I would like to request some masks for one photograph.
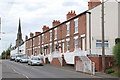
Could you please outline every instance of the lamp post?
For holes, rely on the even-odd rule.
[[[101,20],[102,24],[102,72],[106,71],[105,70],[105,51],[104,38],[104,0],[102,0],[102,22]]]

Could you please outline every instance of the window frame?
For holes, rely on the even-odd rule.
[[[102,40],[96,40],[96,48],[102,48],[102,44]],[[105,48],[109,48],[109,44],[109,40],[105,40],[104,43],[104,44]],[[101,46],[98,47],[97,44],[101,45]],[[105,46],[107,43],[108,46]],[[97,43],[97,41],[98,41],[98,42]],[[106,41],[107,41],[107,42],[106,43]]]
[[[78,29],[79,25],[78,26],[79,22],[78,24],[78,18],[74,20],[74,34],[77,33],[78,33]],[[77,25],[76,23],[77,21]],[[76,29],[77,27],[77,31]]]
[[[79,43],[78,45],[79,42],[77,37],[75,40],[74,38],[74,49],[80,48],[79,47]],[[77,46],[76,43],[76,39],[77,41]]]
[[[53,31],[55,32],[54,34],[54,38],[56,41],[57,37],[57,28]]]
[[[69,51],[70,49],[70,39],[67,39],[66,42],[66,51]]]
[[[66,36],[69,36],[70,34],[70,22],[69,22],[67,23],[66,24],[66,28],[67,26],[66,31]]]

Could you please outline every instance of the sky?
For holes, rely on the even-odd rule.
[[[52,27],[52,21],[55,20],[60,20],[62,22],[66,20],[66,13],[67,15],[68,11],[75,10],[77,15],[88,9],[88,7],[87,0],[0,0],[0,16],[2,19],[1,25],[2,29],[2,32],[6,33],[4,34],[0,34],[0,36],[2,39],[0,41],[0,53],[4,50],[6,50],[12,42],[13,47],[15,44],[15,43],[17,36],[18,26],[19,18],[21,19],[22,31],[22,36],[24,41],[25,39],[25,35],[29,35],[30,32],[34,32],[32,33],[39,31],[37,32],[42,32],[42,28],[44,24],[45,25],[51,27]]]

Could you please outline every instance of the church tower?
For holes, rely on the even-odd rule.
[[[21,23],[19,18],[19,23],[17,36],[16,43],[16,47],[20,46],[23,42],[21,30]]]

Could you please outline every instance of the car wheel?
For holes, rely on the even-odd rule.
[[[40,66],[43,66],[43,64],[40,64]]]
[[[30,65],[33,66],[32,62],[31,61]]]

